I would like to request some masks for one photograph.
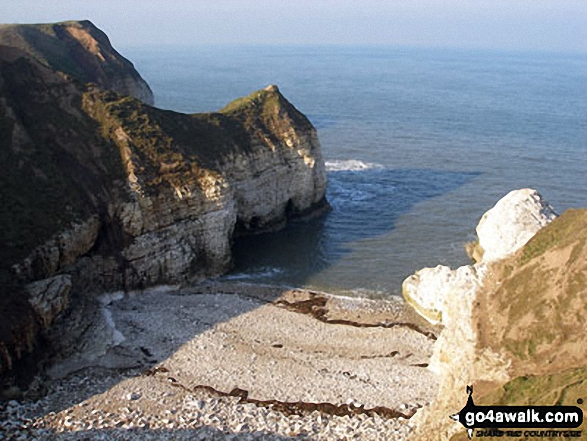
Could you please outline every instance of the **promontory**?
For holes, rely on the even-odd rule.
[[[153,108],[153,93],[130,62],[113,49],[106,35],[87,20],[52,24],[26,25],[4,25],[0,27],[0,192],[3,208],[0,215],[0,255],[2,284],[0,334],[0,373],[5,373],[40,346],[38,340],[63,313],[84,315],[84,311],[95,306],[93,294],[113,290],[138,289],[165,283],[180,284],[223,273],[231,266],[231,242],[234,236],[281,228],[291,218],[327,209],[325,167],[315,127],[272,85],[231,103],[218,112],[191,115]]]

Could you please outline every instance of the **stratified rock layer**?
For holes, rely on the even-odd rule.
[[[275,85],[233,102],[217,113],[188,115],[157,109],[125,94],[142,95],[117,86],[119,79],[135,70],[111,48],[104,34],[87,22],[68,22],[55,25],[13,26],[0,28],[0,42],[16,41],[14,47],[0,46],[0,159],[5,166],[0,179],[0,193],[5,210],[0,213],[0,259],[2,280],[19,285],[4,299],[7,311],[24,296],[32,322],[17,327],[29,329],[47,328],[65,308],[83,325],[83,318],[94,306],[93,294],[106,290],[137,289],[160,283],[182,283],[224,273],[231,265],[231,244],[235,230],[244,235],[283,227],[289,218],[314,213],[325,207],[326,173],[316,131],[308,119],[286,100]],[[21,286],[39,281],[54,287],[50,281],[59,274],[70,278],[71,289],[56,290],[26,290]],[[9,329],[0,349],[8,356],[30,349],[32,338],[26,337],[26,349],[14,349]],[[97,58],[109,76],[101,78],[96,66],[88,61]],[[0,373],[13,364],[11,360],[0,363]],[[83,76],[92,71],[97,78]]]

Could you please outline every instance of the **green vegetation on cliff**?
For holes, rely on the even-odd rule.
[[[515,255],[494,266],[494,283],[479,296],[476,310],[479,336],[478,345],[480,352],[489,349],[501,355],[511,363],[508,373],[511,379],[503,384],[480,384],[481,396],[476,397],[476,405],[577,405],[579,399],[585,400],[587,391],[587,253],[587,209],[567,211],[541,230]],[[452,436],[451,441],[468,439],[464,431]],[[579,429],[585,434],[585,421]],[[486,437],[493,440],[498,437]]]
[[[549,375],[517,377],[478,400],[478,405],[561,405],[568,405],[573,406],[577,405],[577,400],[583,398],[587,389],[587,367],[583,367]]]
[[[554,221],[542,229],[513,257],[502,263],[498,269],[501,282],[496,291],[486,297],[487,315],[499,310],[498,317],[491,320],[481,320],[484,344],[506,348],[520,364],[536,364],[538,370],[544,370],[539,359],[561,358],[552,365],[572,367],[569,363],[580,354],[583,335],[587,330],[587,321],[585,313],[587,309],[587,210],[568,210]],[[564,353],[565,357],[558,357]]]
[[[560,405],[569,406],[576,406],[584,399],[587,388],[587,367],[560,372],[551,375],[525,376],[515,378],[475,401],[478,406],[533,406],[556,406]],[[464,430],[451,437],[451,441],[467,441],[468,438]],[[494,441],[504,439],[503,437],[483,437],[485,439]],[[543,437],[542,440],[559,440],[559,437]],[[581,430],[585,434],[585,421],[582,426],[574,430]]]
[[[0,177],[0,197],[3,209],[0,213],[0,282],[6,287],[0,297],[0,375],[33,347],[41,318],[29,308],[25,284],[64,273],[72,277],[72,304],[81,290],[141,288],[155,283],[188,281],[191,277],[213,276],[229,268],[231,236],[238,220],[254,229],[283,222],[297,210],[310,210],[325,197],[324,167],[313,167],[321,158],[314,128],[309,121],[272,86],[237,101],[216,113],[190,115],[158,109],[146,104],[153,95],[130,63],[112,48],[106,35],[89,22],[65,22],[56,24],[0,26],[0,158],[3,168]],[[266,182],[258,178],[268,169],[277,198],[257,198],[255,190]],[[238,201],[235,195],[241,184],[246,188]]]
[[[517,261],[517,265],[524,265],[532,259],[543,255],[549,250],[555,248],[559,249],[567,246],[573,243],[572,259],[567,263],[571,264],[575,262],[587,241],[587,229],[583,226],[586,221],[586,210],[569,209],[554,223],[552,223],[537,233],[526,245],[523,249]]]
[[[96,122],[80,111],[82,90],[23,54],[15,60],[6,48],[0,47],[0,156],[4,171],[0,176],[0,195],[4,209],[0,212],[0,240],[3,245],[0,252],[0,262],[3,268],[22,259],[37,246],[59,231],[65,228],[70,222],[83,219],[97,210],[97,203],[107,192],[113,176],[123,179],[123,170],[119,161],[112,161],[112,157],[118,154],[114,146],[98,136]]]
[[[306,117],[287,101],[274,85],[237,100],[217,112],[189,115],[147,106],[132,97],[124,97],[110,92],[90,91],[85,97],[85,108],[100,124],[103,136],[115,140],[125,135],[130,140],[128,146],[140,164],[143,183],[148,187],[159,185],[163,180],[176,185],[178,178],[188,179],[202,175],[204,169],[218,171],[226,164],[234,161],[235,155],[252,154],[259,150],[264,151],[283,142],[282,136],[292,131],[314,131],[313,127]]]

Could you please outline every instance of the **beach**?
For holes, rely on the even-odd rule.
[[[313,291],[244,284],[210,282],[188,288],[162,287],[127,294],[113,293],[101,297],[101,310],[78,344],[79,350],[55,362],[43,384],[46,394],[40,401],[8,402],[4,407],[4,429],[8,435],[61,439],[282,439],[286,437],[324,439],[404,439],[410,431],[409,417],[435,397],[437,384],[434,375],[426,369],[439,329],[426,324],[399,299],[375,300],[339,297]]]

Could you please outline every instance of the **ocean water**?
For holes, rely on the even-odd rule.
[[[158,107],[189,113],[217,110],[232,100],[270,84],[277,84],[284,95],[316,125],[327,163],[329,182],[328,197],[333,209],[327,216],[310,221],[294,223],[283,231],[241,240],[235,244],[235,269],[223,279],[309,287],[341,294],[376,297],[400,294],[402,280],[420,268],[442,264],[455,267],[469,262],[462,245],[475,238],[474,229],[480,217],[510,190],[527,187],[537,188],[559,213],[570,207],[587,207],[587,55],[408,48],[363,47],[219,47],[129,48],[122,52],[131,59],[153,89]]]

